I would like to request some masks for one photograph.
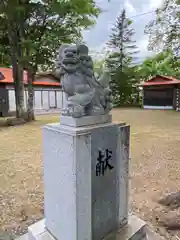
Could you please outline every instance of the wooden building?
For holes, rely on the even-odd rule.
[[[64,94],[63,93],[60,84],[59,79],[51,73],[49,72],[50,73],[45,73],[39,74],[35,77],[35,81],[33,82],[34,94],[34,108],[35,112],[47,112],[55,109],[60,110],[62,109],[63,105]],[[0,116],[7,116],[11,115],[15,112],[16,106],[15,101],[14,80],[13,82],[12,69],[10,68],[0,68]],[[24,84],[25,88],[24,95],[24,101],[25,109],[27,106],[28,95],[27,88],[27,75],[25,71],[24,74]]]
[[[147,81],[142,84],[143,90],[143,108],[148,109],[174,109],[179,112],[180,108],[180,80],[167,76],[162,76],[158,75]]]

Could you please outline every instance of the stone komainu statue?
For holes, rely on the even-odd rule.
[[[66,108],[62,110],[62,115],[71,116],[75,118],[86,116],[99,115],[105,114],[109,112],[112,108],[112,104],[111,91],[109,87],[110,76],[109,72],[105,70],[98,80],[95,77],[93,69],[93,63],[92,59],[88,54],[88,46],[81,44],[77,44],[75,45],[64,45],[60,47],[56,61],[56,74],[60,77],[61,81],[62,88],[66,95]]]

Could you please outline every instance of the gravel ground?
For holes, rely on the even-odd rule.
[[[117,109],[113,111],[113,121],[118,122],[123,122],[125,121],[131,125],[131,151],[130,180],[130,201],[131,209],[140,217],[149,223],[162,235],[168,239],[177,240],[178,231],[167,231],[160,223],[165,217],[180,215],[180,209],[171,210],[158,204],[157,201],[162,197],[169,193],[178,191],[180,188],[180,166],[179,162],[180,150],[180,113],[173,111],[157,111],[134,109]],[[42,115],[37,117],[37,121],[26,125],[4,128],[0,128],[0,224],[0,228],[11,233],[14,237],[27,231],[27,226],[39,219],[43,217],[43,194],[42,171],[42,153],[41,149],[42,143],[41,126],[46,123],[58,121],[60,115]]]

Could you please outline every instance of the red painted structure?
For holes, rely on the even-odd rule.
[[[162,76],[158,75],[140,85],[143,87],[143,106],[144,108],[153,109],[171,109],[180,110],[180,80],[177,79],[169,76]]]
[[[34,108],[35,110],[40,112],[44,111],[48,111],[55,108],[60,109],[62,108],[63,100],[63,94],[59,79],[51,72],[47,72],[45,73],[41,73],[36,75],[33,83],[34,97]],[[12,68],[6,68],[0,67],[0,117],[5,117],[14,114],[15,110],[15,97],[14,84]],[[27,107],[28,99],[28,93],[27,89],[28,79],[27,73],[28,72],[24,71],[24,102],[25,108]]]
[[[44,73],[36,75],[35,80],[33,83],[33,85],[50,86],[60,86],[59,80],[51,73]],[[2,80],[0,80],[0,84],[5,83],[13,84],[14,82],[13,77],[12,68],[1,68],[0,66],[0,71],[2,78]],[[24,83],[26,86],[28,82],[28,78],[27,73],[28,72],[24,71]],[[51,82],[49,81],[37,81],[41,78],[44,78],[43,77],[47,78],[48,77],[53,80],[55,80]]]

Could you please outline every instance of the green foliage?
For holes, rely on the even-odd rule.
[[[172,76],[177,78],[180,79],[180,70],[179,72],[180,66],[180,61],[178,61],[177,57],[173,54],[172,50],[171,50],[167,49],[169,50],[160,53],[152,57],[145,60],[139,67],[139,74],[141,78],[141,79],[145,81],[154,76],[159,75],[163,75]]]
[[[132,39],[135,31],[131,27],[132,21],[126,17],[126,13],[124,9],[120,15],[117,19],[115,24],[112,29],[112,33],[110,36],[110,40],[108,43],[111,52],[106,60],[107,65],[110,69],[112,81],[111,80],[111,85],[114,101],[115,106],[132,103],[134,100],[133,94],[137,91],[136,84],[138,82],[138,78],[136,78],[136,71],[135,67],[132,67],[134,62],[136,53],[138,52],[135,43]]]
[[[102,60],[95,60],[93,61],[94,65],[94,70],[95,74],[99,77],[103,72],[103,70],[105,63],[105,59],[100,59]]]
[[[23,116],[24,99],[23,98],[24,94],[23,69],[26,69],[28,73],[28,118],[33,120],[33,92],[32,81],[39,67],[44,66],[48,66],[48,68],[52,68],[55,55],[57,48],[63,43],[69,43],[73,41],[81,39],[81,32],[83,28],[87,28],[95,23],[95,19],[98,15],[100,11],[93,0],[32,0],[0,0],[0,45],[3,50],[0,54],[0,59],[2,59],[2,64],[8,64],[8,61],[12,63],[13,71],[13,76],[15,84],[16,106],[16,116],[18,117]]]
[[[16,30],[20,36],[18,40],[18,46],[21,52],[21,55],[18,60],[25,68],[33,67],[33,71],[37,72],[37,67],[41,67],[41,65],[52,67],[55,54],[59,46],[63,43],[69,43],[81,39],[81,30],[90,26],[95,23],[95,19],[101,11],[95,4],[94,0],[77,0],[65,1],[51,0],[37,1],[23,0],[19,1],[15,0],[1,0],[3,1],[0,5],[0,13],[3,14],[0,18],[1,22],[0,31],[0,46],[2,38],[8,39],[8,30],[7,26],[11,23],[12,28]],[[6,49],[6,53],[9,49],[9,55],[11,54],[9,48],[10,42],[6,41],[4,45]]]
[[[180,1],[178,0],[165,0],[162,7],[156,10],[156,20],[150,21],[150,23],[146,26],[145,33],[149,35],[149,49],[152,50],[162,51],[171,48],[176,55],[179,56],[180,50],[180,46],[179,42],[180,38]]]

